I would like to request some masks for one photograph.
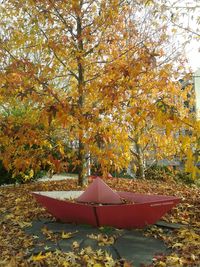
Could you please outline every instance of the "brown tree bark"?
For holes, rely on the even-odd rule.
[[[84,99],[84,83],[85,85],[84,78],[84,69],[83,62],[81,56],[78,56],[77,57],[78,77],[78,101],[79,121],[79,137],[78,158],[79,162],[78,171],[78,186],[83,186],[86,182],[87,184],[86,169],[86,164],[85,149],[83,140],[84,132],[82,119],[83,115]],[[78,50],[80,53],[80,55],[82,55],[83,49],[84,51],[84,46],[82,38],[82,23],[80,15],[78,15],[82,12],[77,12],[76,23],[77,21],[77,42]],[[80,4],[80,11],[82,7],[81,1]]]

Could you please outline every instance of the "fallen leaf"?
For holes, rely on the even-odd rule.
[[[51,254],[51,252],[45,253],[47,254],[42,254],[42,253],[41,251],[38,255],[34,256],[32,256],[32,261],[36,262],[37,261],[42,261],[44,259],[48,258]]]
[[[68,239],[73,237],[78,231],[72,232],[66,232],[66,233],[63,231],[61,236],[63,240],[64,239]]]
[[[72,249],[78,249],[80,246],[78,242],[76,241],[75,240],[72,244]]]

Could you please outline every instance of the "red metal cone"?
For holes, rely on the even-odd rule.
[[[76,200],[79,202],[89,202],[93,203],[112,204],[118,204],[122,203],[120,196],[115,192],[99,177],[97,177],[92,183]]]

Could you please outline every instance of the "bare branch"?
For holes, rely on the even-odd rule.
[[[199,37],[200,37],[200,34],[199,34],[191,29],[192,28],[188,28],[176,23],[172,20],[170,20],[173,25],[181,29],[191,33],[196,36]]]
[[[131,154],[133,155],[138,159],[141,157],[135,152],[131,149],[130,150]]]
[[[69,70],[70,75],[76,78],[77,82],[79,80],[78,75],[77,77],[77,73],[76,75],[73,71]]]

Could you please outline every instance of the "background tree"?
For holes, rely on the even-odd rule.
[[[118,63],[118,71],[121,72],[124,79],[123,87],[126,92],[126,101],[123,101],[121,114],[125,114],[127,129],[129,133],[129,138],[132,143],[131,148],[132,160],[133,166],[136,170],[136,176],[140,177],[144,177],[145,169],[145,162],[157,162],[162,159],[171,160],[179,156],[180,148],[181,144],[177,138],[177,134],[180,130],[183,126],[183,122],[189,115],[189,107],[184,105],[191,87],[188,87],[183,90],[182,85],[178,80],[185,73],[184,64],[184,57],[180,56],[180,47],[167,32],[170,28],[169,22],[166,18],[167,13],[162,13],[163,6],[154,4],[150,0],[148,6],[146,4],[143,10],[138,9],[138,13],[134,14],[132,7],[126,17],[125,27],[127,31],[126,42],[129,47],[137,47],[136,51],[129,51],[126,55],[123,62]]]

